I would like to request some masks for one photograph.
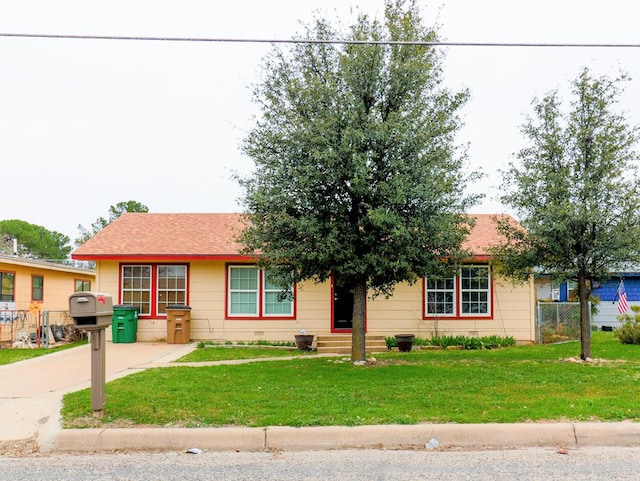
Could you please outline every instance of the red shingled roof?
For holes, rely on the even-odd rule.
[[[508,218],[512,224],[518,224],[512,217],[504,214],[470,214],[470,217],[475,218],[475,224],[468,238],[463,244],[463,248],[471,251],[474,256],[486,256],[490,255],[488,251],[489,247],[497,244],[503,240],[496,230],[496,224],[495,219],[496,217],[501,219]]]
[[[72,253],[72,258],[84,260],[138,258],[200,258],[237,257],[241,246],[235,240],[243,228],[240,214],[226,213],[183,213],[169,214],[147,213],[125,213]]]
[[[235,240],[243,227],[241,214],[225,213],[168,214],[146,213],[125,213],[72,253],[72,258],[83,260],[114,259],[144,259],[161,258],[165,259],[212,258],[238,258],[240,246]],[[464,246],[476,256],[488,256],[488,247],[499,241],[493,214],[469,214],[476,219],[476,224]]]

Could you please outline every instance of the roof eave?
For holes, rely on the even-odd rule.
[[[72,258],[77,260],[94,261],[133,261],[137,262],[148,261],[201,261],[205,260],[224,261],[250,261],[255,262],[259,256],[251,255],[229,254],[72,254]]]

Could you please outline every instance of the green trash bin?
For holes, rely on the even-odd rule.
[[[138,317],[138,307],[127,305],[113,305],[112,330],[112,343],[131,343],[136,342]]]

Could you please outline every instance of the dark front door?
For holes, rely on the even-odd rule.
[[[333,315],[333,330],[352,330],[353,299],[353,292],[350,286],[346,287],[339,287],[334,284]]]

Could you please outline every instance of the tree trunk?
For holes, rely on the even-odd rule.
[[[367,295],[367,284],[366,280],[359,280],[354,284],[353,301],[352,332],[352,351],[351,358],[352,362],[361,362],[365,360],[366,354],[365,323],[365,311]]]
[[[591,330],[589,306],[589,293],[585,274],[581,271],[578,275],[578,295],[580,303],[580,315],[581,359],[584,360],[591,357]]]

